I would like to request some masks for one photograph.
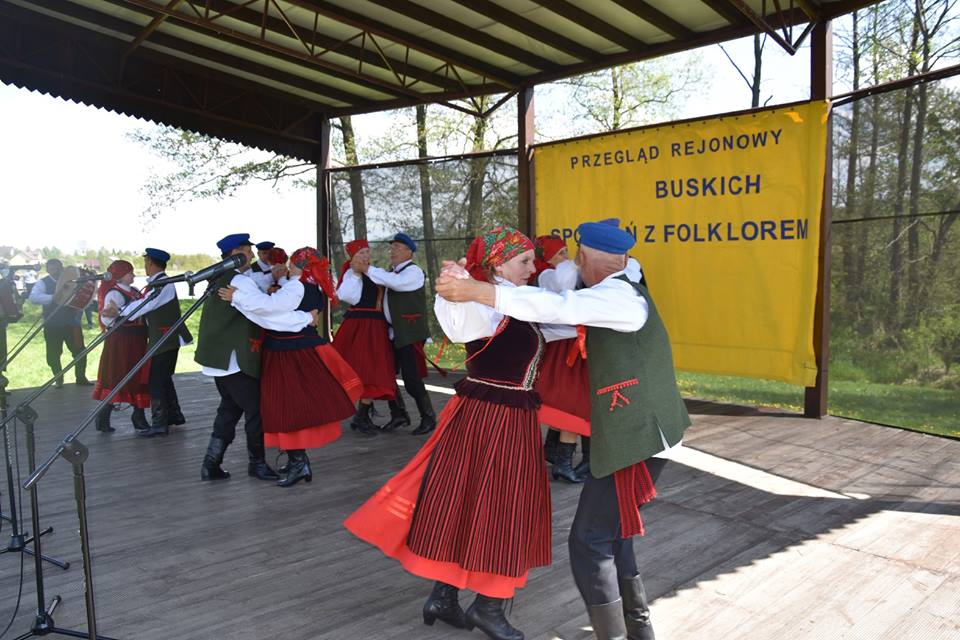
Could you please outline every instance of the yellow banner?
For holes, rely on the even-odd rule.
[[[742,115],[644,129],[537,147],[535,151],[537,234],[557,233],[572,241],[578,223],[615,216],[638,239],[632,255],[640,261],[652,294],[670,334],[676,365],[684,370],[772,379],[812,387],[817,373],[814,356],[813,331],[828,110],[827,102],[816,102]]]

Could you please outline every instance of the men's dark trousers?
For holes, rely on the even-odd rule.
[[[620,598],[618,575],[624,578],[639,576],[632,538],[620,538],[620,520],[615,481],[613,475],[598,479],[588,474],[583,486],[568,541],[571,567],[576,585],[587,606],[607,604]],[[668,461],[659,458],[647,459],[648,470],[654,483]]]
[[[426,396],[427,394],[423,380],[420,376],[417,366],[417,353],[414,345],[412,344],[399,348],[395,348],[395,358],[397,370],[400,374],[407,392],[412,398],[416,399]]]
[[[264,445],[260,412],[260,380],[241,372],[227,376],[215,377],[215,383],[221,399],[213,427],[213,437],[220,438],[227,446],[233,441],[240,418],[244,417],[247,446],[251,458],[263,459]]]
[[[156,354],[151,358],[149,377],[149,392],[152,399],[162,401],[168,408],[176,397],[173,377],[178,359],[179,349],[173,349]]]
[[[81,326],[45,326],[43,330],[46,347],[46,362],[55,376],[62,371],[61,359],[64,343],[74,358],[85,348]],[[86,379],[86,358],[85,356],[78,361],[76,368],[76,380]]]

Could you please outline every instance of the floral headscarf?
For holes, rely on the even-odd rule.
[[[343,281],[343,278],[346,272],[350,267],[351,262],[350,258],[353,258],[361,249],[369,248],[369,242],[365,239],[356,239],[347,243],[345,247],[349,258],[340,266],[339,277],[337,284],[338,288]]]
[[[566,247],[565,241],[561,237],[553,235],[541,235],[534,238],[535,263],[535,273],[531,276],[530,283],[536,285],[539,276],[542,272],[553,268],[549,261],[561,250]]]
[[[108,267],[107,272],[111,274],[111,279],[101,281],[97,294],[98,304],[99,310],[103,310],[105,302],[105,297],[108,292],[118,287],[120,279],[134,271],[134,266],[129,262],[125,260],[115,260]],[[107,329],[101,319],[99,324],[103,330]],[[139,292],[133,289],[134,296],[139,298]]]
[[[504,264],[514,257],[526,251],[533,250],[535,245],[522,233],[513,227],[498,226],[482,234],[475,238],[468,249],[466,257],[467,263],[466,268],[476,280],[488,281],[487,272],[497,266]]]
[[[279,247],[275,247],[268,250],[267,257],[267,263],[271,265],[281,265],[286,264],[288,257],[284,249]]]
[[[301,282],[318,286],[334,304],[338,301],[330,273],[330,260],[323,256],[313,247],[303,247],[294,252],[290,259],[292,263],[303,270],[300,278]]]

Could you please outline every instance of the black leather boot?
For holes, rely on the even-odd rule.
[[[166,405],[162,400],[156,399],[151,399],[151,423],[148,429],[144,431],[138,431],[137,434],[144,437],[167,436],[169,433],[169,427],[167,421]]]
[[[203,461],[201,469],[201,480],[205,481],[222,479],[226,479],[230,477],[230,473],[222,468],[221,465],[227,445],[225,441],[215,436],[211,436]]]
[[[586,436],[581,436],[581,444],[582,458],[580,463],[574,468],[574,472],[584,480],[586,479],[586,476],[590,474],[590,437]]]
[[[623,611],[627,632],[627,640],[655,640],[654,630],[650,618],[650,612],[644,587],[640,575],[630,578],[620,578],[619,585],[623,606]]]
[[[382,426],[380,430],[387,431],[391,431],[400,428],[410,426],[411,422],[409,416],[405,407],[403,397],[398,388],[395,400],[388,401],[391,417],[390,421]]]
[[[559,443],[560,431],[553,429],[548,429],[544,442],[544,458],[548,463],[553,464],[556,462],[557,448],[558,450]]]
[[[576,474],[572,466],[572,460],[576,445],[575,443],[566,443],[560,442],[558,446],[556,458],[552,470],[552,475],[555,480],[561,479],[569,483],[580,483],[584,482],[584,478]]]
[[[145,412],[143,408],[134,407],[131,419],[133,426],[136,431],[144,431],[150,429],[150,423],[146,420]]]
[[[350,429],[357,431],[362,435],[367,436],[374,436],[379,435],[380,430],[370,417],[372,404],[359,403],[357,412],[350,421]]]
[[[168,424],[177,426],[184,425],[186,421],[181,409],[177,395],[175,390],[173,390],[169,398],[169,402],[167,404],[167,409],[168,413],[167,418]]]
[[[279,480],[280,476],[266,463],[264,447],[261,445],[252,445],[248,443],[248,455],[249,459],[248,466],[248,475],[261,480],[272,481]]]
[[[285,477],[277,481],[277,485],[283,487],[288,487],[292,486],[301,480],[308,482],[312,482],[312,471],[309,464],[309,460],[304,450],[287,450],[288,462],[286,466]]]
[[[99,411],[96,417],[96,430],[105,433],[112,433],[116,429],[112,427],[110,423],[110,417],[113,410],[113,405],[107,404]]]
[[[429,395],[425,392],[424,395],[415,399],[421,419],[419,426],[411,432],[411,435],[422,435],[431,433],[436,428],[436,416]]]
[[[588,607],[588,613],[596,640],[627,640],[627,633],[623,613],[623,602],[619,599],[613,602],[601,605],[592,605]]]
[[[423,619],[425,624],[431,626],[438,619],[454,627],[461,629],[466,627],[465,614],[459,603],[459,590],[451,585],[437,581],[431,593],[423,607]]]
[[[493,640],[524,640],[524,634],[509,623],[503,612],[504,599],[492,598],[478,594],[474,601],[465,613],[466,627],[469,631],[477,627]]]

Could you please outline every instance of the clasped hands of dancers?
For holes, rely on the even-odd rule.
[[[260,260],[217,279],[218,295],[208,297],[202,310],[196,360],[215,381],[221,399],[200,474],[204,481],[230,477],[220,464],[243,416],[251,476],[288,486],[313,477],[305,450],[324,446],[340,437],[340,421],[352,416],[351,428],[364,437],[411,424],[394,377],[399,372],[422,417],[415,433],[431,435],[416,456],[344,522],[348,530],[434,585],[421,613],[428,626],[439,620],[461,629],[479,628],[492,639],[521,640],[525,636],[507,620],[503,604],[525,585],[530,569],[551,563],[551,508],[544,453],[552,458],[555,476],[584,484],[569,538],[571,570],[598,639],[654,639],[647,600],[633,550],[633,536],[644,534],[639,508],[655,496],[654,482],[680,444],[689,419],[677,388],[668,336],[636,262],[625,255],[636,241],[613,220],[580,224],[577,260],[567,260],[560,238],[538,238],[537,246],[517,230],[499,226],[474,239],[464,261],[446,263],[436,285],[435,315],[450,341],[465,343],[467,373],[437,419],[423,384],[426,369],[422,343],[429,337],[423,271],[411,261],[417,244],[402,232],[391,239],[390,270],[371,266],[366,240],[352,241],[336,287],[331,280],[328,260],[307,246],[290,255],[290,268],[270,265],[287,259],[270,243],[259,244]],[[332,345],[316,331],[317,316],[337,298],[350,306]],[[233,234],[217,243],[223,257],[239,253],[254,261],[249,234]],[[265,462],[265,445],[280,448],[289,454],[282,478]],[[576,435],[595,436],[578,470],[570,465]],[[388,399],[391,421],[377,428],[370,416],[373,399]],[[559,428],[560,436],[541,444],[540,422]],[[458,600],[460,589],[474,590],[476,598],[464,612]],[[172,424],[171,399],[157,410]]]

